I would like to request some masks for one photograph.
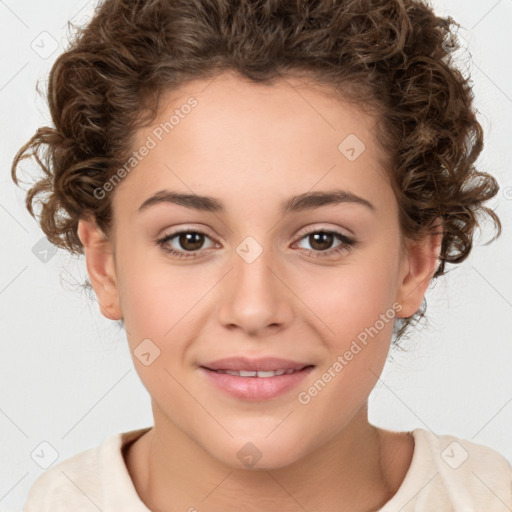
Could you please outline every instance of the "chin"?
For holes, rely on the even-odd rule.
[[[273,439],[264,437],[260,434],[253,437],[239,437],[230,441],[229,445],[217,445],[220,450],[211,451],[210,446],[210,453],[219,461],[229,466],[237,469],[260,470],[274,470],[286,467],[298,461],[305,453],[300,437],[293,439],[289,438],[285,441],[277,436]]]

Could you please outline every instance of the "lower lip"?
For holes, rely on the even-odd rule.
[[[295,387],[304,380],[313,369],[312,365],[299,371],[293,373],[270,377],[241,377],[223,373],[219,373],[200,366],[200,369],[212,383],[232,396],[241,399],[254,401],[271,399],[288,391]]]

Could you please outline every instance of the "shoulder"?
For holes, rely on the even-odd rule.
[[[102,510],[113,494],[120,493],[127,499],[137,498],[123,461],[121,450],[123,445],[130,440],[149,429],[139,429],[139,430],[115,434],[109,437],[100,445],[81,452],[58,463],[40,475],[31,486],[22,512],[61,512],[72,510],[83,512]]]
[[[439,487],[454,505],[460,505],[461,509],[466,509],[469,504],[479,510],[485,510],[489,512],[496,510],[502,510],[504,502],[508,507],[512,506],[512,468],[510,463],[505,457],[495,450],[487,446],[448,434],[438,435],[424,429],[415,429],[414,434],[419,452],[419,461],[432,466],[437,485],[432,487]]]
[[[424,429],[417,429],[415,437],[427,447],[435,457],[438,468],[448,475],[462,474],[479,470],[485,474],[493,474],[499,472],[503,475],[505,481],[512,482],[512,468],[509,461],[499,452],[488,446],[462,438],[447,434],[436,434]],[[449,468],[451,471],[446,472],[445,468]],[[458,472],[458,469],[463,469],[463,471]]]
[[[105,443],[112,444],[119,434],[108,439],[103,445],[88,449],[58,463],[41,474],[30,487],[23,511],[28,512],[62,511],[69,507],[80,506],[80,510],[98,509],[94,506],[93,502],[98,490],[97,474],[101,464],[101,453]],[[87,507],[89,502],[92,507]]]

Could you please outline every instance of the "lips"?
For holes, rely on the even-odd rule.
[[[287,369],[289,370],[281,369],[277,370],[263,371],[239,370],[241,371],[233,370],[210,370],[219,373],[223,373],[234,376],[243,377],[254,377],[265,378],[278,376],[286,374],[290,374],[301,370],[293,369]]]
[[[226,371],[245,372],[275,372],[292,373],[289,371],[298,371],[308,366],[313,366],[309,363],[296,361],[273,357],[254,359],[243,357],[231,357],[201,364],[202,367],[210,370],[228,372]],[[243,376],[256,376],[254,375],[240,375]]]
[[[243,357],[232,357],[202,364],[199,368],[207,381],[225,393],[237,399],[253,401],[260,401],[272,399],[285,394],[295,388],[313,371],[314,365],[302,362],[273,357],[256,359],[251,359]]]

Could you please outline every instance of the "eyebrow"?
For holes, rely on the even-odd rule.
[[[376,214],[376,208],[370,201],[348,191],[340,190],[333,190],[331,191],[322,191],[310,192],[290,197],[281,204],[281,214],[285,215],[292,212],[298,212],[317,208],[328,205],[332,205],[344,203],[351,203],[363,205]],[[156,204],[169,203],[179,205],[191,209],[215,213],[223,213],[225,210],[223,203],[217,199],[207,196],[201,196],[194,194],[187,194],[166,190],[160,190],[142,203],[137,212],[141,212]]]

